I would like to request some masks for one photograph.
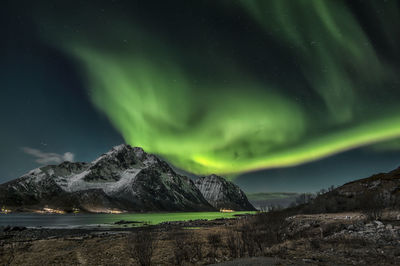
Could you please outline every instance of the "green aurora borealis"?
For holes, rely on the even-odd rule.
[[[82,68],[91,99],[96,108],[106,115],[128,144],[142,147],[148,152],[160,155],[177,167],[196,174],[233,174],[260,169],[291,166],[315,160],[350,149],[400,137],[400,107],[397,100],[399,95],[398,66],[389,60],[390,55],[398,55],[397,28],[399,21],[397,1],[385,1],[385,18],[372,16],[379,3],[364,5],[369,19],[373,21],[388,55],[381,55],[360,21],[345,1],[299,0],[243,0],[238,2],[220,1],[214,5],[216,9],[226,11],[226,16],[238,11],[254,31],[255,39],[267,39],[280,49],[296,71],[295,75],[283,73],[284,83],[271,77],[270,69],[255,71],[230,49],[236,45],[221,38],[222,47],[210,49],[194,28],[186,46],[184,42],[179,45],[165,34],[158,34],[144,23],[114,13],[112,22],[95,29],[87,25],[80,34],[58,34],[52,30],[49,38],[53,44],[77,59]],[[244,46],[263,51],[260,59],[282,61],[269,46],[259,48],[264,42],[254,43],[244,38]],[[297,75],[305,80],[300,83]],[[115,44],[114,39],[122,40]],[[258,74],[265,71],[265,76]],[[79,16],[72,19],[80,20]]]

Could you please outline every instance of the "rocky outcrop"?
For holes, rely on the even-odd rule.
[[[255,210],[255,209],[248,200],[245,194],[238,186],[222,177],[215,175],[209,175],[211,176],[201,177],[194,182],[199,189],[206,200],[213,206],[218,209],[224,208],[225,209],[230,209],[238,211],[244,211]]]
[[[332,235],[327,239],[339,239],[344,237],[352,239],[363,239],[368,242],[372,242],[377,244],[382,245],[400,246],[400,226],[394,226],[391,224],[384,224],[379,221],[373,221],[369,223],[358,222],[353,224],[348,225],[345,229]]]
[[[50,207],[65,209],[77,208],[88,211],[105,211],[109,209],[115,209],[131,211],[206,211],[214,209],[204,198],[192,180],[185,176],[177,174],[167,163],[137,147],[133,148],[128,145],[121,145],[115,147],[107,153],[90,163],[81,163],[65,162],[58,165],[50,165],[35,169],[13,181],[0,185],[0,204],[9,207],[42,207],[46,205]]]

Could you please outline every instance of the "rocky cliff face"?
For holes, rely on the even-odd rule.
[[[39,207],[46,206],[66,209],[75,207],[88,211],[100,211],[112,208],[131,211],[201,211],[214,210],[212,206],[206,201],[192,180],[187,177],[175,173],[168,164],[153,155],[145,153],[141,148],[133,148],[128,145],[121,145],[114,148],[91,163],[77,163],[65,162],[58,165],[51,165],[35,169],[13,181],[0,185],[0,204],[17,207]]]
[[[214,175],[209,175],[211,176],[201,177],[196,180],[195,183],[203,195],[206,200],[213,206],[218,209],[222,208],[231,209],[238,211],[247,210],[255,210],[248,200],[245,194],[238,186],[231,182],[226,180],[220,176]]]

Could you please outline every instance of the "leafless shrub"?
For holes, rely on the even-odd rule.
[[[221,246],[222,242],[221,235],[218,233],[212,233],[207,236],[207,240],[209,244],[211,247],[209,255],[213,258],[215,258],[217,254],[218,248]]]
[[[253,233],[253,239],[259,246],[263,245],[266,246],[270,246],[279,243],[283,240],[283,236],[284,232],[286,215],[280,211],[275,212],[261,213],[255,215],[254,220],[250,222],[249,226],[251,227]]]
[[[192,232],[187,235],[189,236],[188,239],[189,239],[188,243],[189,245],[187,246],[191,247],[192,251],[192,253],[197,260],[201,260],[203,258],[202,245],[203,243],[197,238],[195,233],[193,232]],[[192,259],[193,261],[193,256]]]
[[[214,234],[209,234],[207,237],[207,239],[209,243],[214,249],[218,249],[218,248],[220,245],[222,241],[221,240],[221,235],[218,233],[212,233]]]
[[[173,259],[173,263],[177,265],[181,265],[185,262],[195,262],[200,260],[203,258],[202,243],[197,237],[196,232],[187,232],[175,231],[170,234],[172,241],[174,258]]]
[[[232,258],[242,257],[246,255],[250,256],[255,256],[263,253],[264,247],[268,247],[283,241],[285,222],[286,215],[281,211],[272,211],[268,212],[260,212],[253,216],[243,220],[235,226],[231,227],[227,233],[226,246]]]
[[[183,262],[189,258],[189,253],[187,249],[186,250],[185,235],[178,232],[172,232],[172,234],[171,234],[173,238],[172,243],[174,247],[173,250],[174,257],[173,259],[175,264],[178,265],[182,265]]]
[[[240,232],[241,240],[243,244],[244,250],[247,251],[248,256],[252,257],[253,256],[255,255],[257,246],[256,241],[255,241],[257,236],[256,235],[258,232],[258,230],[254,229],[251,228],[249,224],[244,224],[239,228]]]
[[[232,229],[231,229],[227,231],[226,244],[226,246],[229,251],[231,257],[234,258],[238,258],[244,256],[245,250],[241,237],[241,233],[236,230]]]
[[[299,205],[306,204],[312,201],[312,199],[316,196],[310,193],[303,193],[299,195],[296,199],[296,204]]]
[[[312,249],[316,250],[320,249],[321,246],[320,239],[315,238],[311,238],[310,240],[309,238],[309,244]]]
[[[0,265],[7,265],[5,266],[11,265],[15,258],[16,248],[17,243],[7,243],[1,242],[0,245]]]
[[[385,207],[384,199],[383,199],[382,195],[371,192],[366,192],[361,196],[359,198],[359,206],[366,219],[370,221],[373,220],[380,220],[382,217],[383,211]]]
[[[128,238],[128,248],[130,256],[136,260],[141,266],[147,266],[151,265],[151,261],[154,249],[155,240],[150,230],[146,229],[131,234]]]

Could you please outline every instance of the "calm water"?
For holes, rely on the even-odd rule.
[[[206,219],[210,220],[220,218],[228,218],[232,217],[236,214],[253,213],[251,212],[237,212],[231,213],[209,212],[188,212],[184,213],[148,213],[126,214],[46,214],[22,213],[0,214],[0,226],[5,226],[9,225],[14,226],[37,227],[54,228],[73,228],[104,227],[121,227],[121,225],[114,225],[115,222],[119,220],[145,222],[151,224],[156,224],[167,221],[180,221],[202,219]],[[133,226],[136,224],[129,224],[126,226]]]

